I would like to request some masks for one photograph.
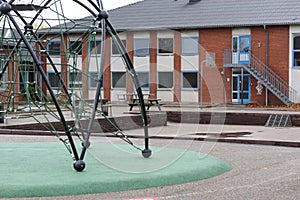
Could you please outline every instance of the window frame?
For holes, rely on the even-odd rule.
[[[62,51],[61,47],[62,49],[61,41],[59,40],[52,40],[48,42],[46,46],[46,49],[49,56],[51,56],[56,57],[54,56],[58,57],[61,56],[61,51]],[[49,51],[49,47],[51,43],[59,43],[59,51],[57,55],[56,53],[54,54],[50,52],[57,52],[55,51]]]
[[[184,90],[198,90],[199,88],[199,75],[198,71],[182,71],[181,74],[181,89]],[[196,74],[196,82],[197,86],[195,87],[184,87],[184,74],[188,74],[186,73],[192,74],[190,73]]]
[[[134,56],[141,57],[149,56],[150,54],[150,39],[148,38],[134,38]],[[146,48],[142,48],[137,49],[137,44],[136,42],[138,41],[147,41],[147,51],[144,53],[138,53],[138,51],[139,49],[143,49],[143,50]]]
[[[119,54],[121,53],[119,52],[117,47],[114,42],[114,40],[111,40],[111,56],[120,56],[123,54]],[[127,42],[126,39],[121,39],[121,41],[125,48],[126,49]],[[116,50],[118,53],[114,53],[114,45],[116,48]]]
[[[160,55],[173,55],[174,53],[174,38],[172,37],[161,37],[157,39],[157,48],[158,46],[157,50],[157,54]],[[162,48],[160,48],[160,40],[161,40],[164,39],[171,39],[172,41],[172,52],[160,52],[161,49],[164,49]]]
[[[88,53],[88,55],[92,56],[96,56],[101,55],[102,51],[101,46],[101,42],[103,41],[99,40],[89,40]],[[100,52],[94,53],[91,52],[92,48],[91,50],[91,44],[93,43],[96,42],[96,47],[98,47],[97,43],[99,43],[100,47]]]
[[[181,54],[184,55],[198,55],[199,50],[198,45],[199,40],[198,36],[185,36],[187,37],[182,37],[181,40]],[[183,47],[184,47],[185,40],[194,40],[192,41],[196,43],[196,47],[197,47],[195,51],[185,51]]]
[[[68,46],[69,44],[68,49],[70,54],[73,54],[71,53],[75,51],[73,50],[76,50],[76,54],[82,56],[82,50],[83,46],[82,46],[83,44],[81,40],[77,40],[73,41],[69,41]],[[73,43],[77,43],[76,48],[73,47],[72,46],[73,46]],[[79,44],[81,48],[77,50],[78,46]],[[71,50],[71,46],[73,48]]]
[[[111,89],[122,89],[126,88],[126,71],[111,71]],[[113,83],[114,83],[113,80],[114,82],[114,78],[113,74],[115,73],[123,73],[125,77],[125,85],[121,87],[115,87]]]
[[[169,89],[173,90],[174,88],[174,72],[172,71],[160,71],[158,72],[157,73],[157,90],[171,90]],[[160,78],[159,74],[161,73],[172,73],[172,87],[158,87],[162,84],[160,84],[160,79],[158,78]]]
[[[94,81],[96,80],[92,79],[93,75],[91,74],[96,74],[96,75],[98,79],[98,72],[96,71],[93,71],[89,72],[88,80],[88,84],[90,89],[96,89],[97,88],[97,84],[94,86],[93,87],[91,81],[94,80]],[[102,74],[102,77],[103,81],[101,87],[102,88],[104,88],[104,82],[105,82],[104,78],[104,74]]]
[[[300,65],[295,65],[295,53],[300,53],[300,47],[299,49],[295,49],[295,38],[298,37],[299,37],[299,41],[300,39],[300,33],[293,33],[292,36],[292,43],[293,41],[292,48],[292,68],[300,68]]]
[[[52,86],[50,79],[50,75],[49,77],[50,73],[52,75],[53,74],[57,76],[56,73],[54,72],[48,72],[47,75],[47,77],[49,81],[51,88],[52,88],[56,89],[61,88],[59,78],[57,77],[58,79],[58,81],[57,84],[58,82],[57,86]],[[58,73],[61,74],[61,72]]]
[[[141,85],[140,84],[141,88],[142,89],[149,90],[150,88],[150,72],[148,71],[137,71],[136,73],[137,75],[137,79],[138,77],[139,82]],[[139,79],[139,74],[142,74],[140,73],[145,74],[147,73],[148,75],[147,80],[148,78],[148,82],[147,85],[149,86],[145,87],[142,87],[141,81]]]

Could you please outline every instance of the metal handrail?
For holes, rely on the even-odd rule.
[[[233,51],[229,49],[225,50],[224,51],[224,66],[243,67],[249,70],[249,71],[254,70],[260,75],[259,79],[266,81],[270,84],[270,88],[272,86],[278,90],[280,92],[287,97],[288,97],[291,102],[295,102],[296,98],[297,91],[287,84],[286,81],[279,76],[257,57],[252,53],[250,51],[250,63],[248,64],[243,64],[233,63],[232,57],[233,55]]]

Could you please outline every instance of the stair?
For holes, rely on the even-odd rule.
[[[296,96],[296,90],[292,88],[280,77],[274,72],[270,69],[260,60],[252,54],[251,55],[250,64],[245,64],[241,66],[247,71],[254,77],[263,85],[276,96],[285,104],[288,106],[295,102]]]
[[[265,125],[267,127],[292,127],[292,123],[290,115],[286,114],[271,114]]]

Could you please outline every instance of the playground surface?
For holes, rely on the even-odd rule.
[[[300,161],[299,157],[300,131],[300,127],[280,128],[276,128],[260,126],[213,125],[192,124],[180,123],[169,123],[169,121],[167,126],[150,128],[150,135],[154,137],[150,141],[152,146],[163,148],[175,148],[184,151],[198,152],[219,158],[232,165],[232,170],[217,176],[208,179],[166,186],[162,186],[133,190],[95,194],[55,197],[31,198],[29,199],[121,199],[141,199],[146,197],[154,199],[230,199],[300,199]],[[20,142],[55,142],[58,138],[47,136],[1,135],[0,142],[9,142],[13,143]],[[119,140],[107,136],[101,137],[97,135],[91,141],[95,143],[105,140],[117,144],[123,144]],[[125,131],[130,136],[139,137],[140,129]],[[231,133],[227,135],[201,134],[221,130],[222,133]],[[134,142],[139,143],[139,139],[133,139]],[[231,135],[232,133],[244,133],[244,134]],[[247,112],[241,109],[235,112]],[[90,153],[96,155],[95,151]]]

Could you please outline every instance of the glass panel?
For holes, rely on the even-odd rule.
[[[237,37],[233,37],[232,40],[232,50],[233,52],[237,52],[238,46],[238,38]]]
[[[124,72],[112,72],[112,87],[115,88],[126,88],[126,73]]]
[[[69,87],[74,88],[81,88],[82,86],[82,73],[80,72],[70,72],[69,74],[69,78],[70,84],[69,82]]]
[[[72,54],[77,53],[78,55],[82,55],[82,45],[81,41],[70,41],[69,46],[69,52]]]
[[[98,73],[96,72],[90,72],[89,75],[89,84],[90,88],[95,88],[97,87],[98,79]],[[102,83],[101,87],[103,87],[103,83],[104,81],[103,79]],[[103,74],[102,77],[103,78]]]
[[[140,56],[150,55],[149,54],[149,39],[136,39],[134,40],[135,46],[134,44],[135,49],[134,51],[135,55]]]
[[[159,45],[158,53],[173,53],[173,38],[159,38],[158,46]]]
[[[173,72],[159,72],[158,75],[158,88],[173,88]]]
[[[294,47],[293,45],[294,50],[300,50],[300,35],[299,34],[295,34],[293,35],[294,37]]]
[[[247,92],[242,92],[244,93],[240,93],[240,99],[248,99],[249,97],[249,93]]]
[[[57,75],[54,73],[48,73],[48,79],[50,83],[51,87],[59,87],[60,83],[59,84],[59,79],[58,75]]]
[[[119,55],[120,53],[117,46],[116,45],[114,40],[112,40],[112,55]],[[123,44],[126,49],[126,40],[121,40],[121,41]]]
[[[140,72],[136,74],[138,75],[137,76],[141,87],[144,88],[149,88],[149,72]]]
[[[100,54],[101,54],[101,41],[90,41],[89,46],[89,52],[91,55]]]
[[[185,37],[187,38],[182,38],[182,54],[197,54],[198,52],[198,37]]]
[[[234,92],[236,93],[232,93],[232,98],[234,99],[238,99],[238,93]]]
[[[248,91],[249,87],[249,83],[248,79],[249,81],[248,76],[244,76],[243,79],[243,86],[242,90],[247,91]]]
[[[294,52],[294,66],[300,66],[300,52]]]
[[[183,88],[198,88],[198,79],[197,72],[183,72]]]
[[[240,38],[240,52],[248,52],[250,48],[249,47],[249,38]]]
[[[233,89],[231,90],[236,91],[238,90],[238,77],[234,76],[233,79],[233,87],[232,85]]]
[[[60,55],[61,51],[60,53],[61,49],[61,45],[60,41],[52,41],[48,43],[47,46],[47,50],[50,56],[51,55]]]

